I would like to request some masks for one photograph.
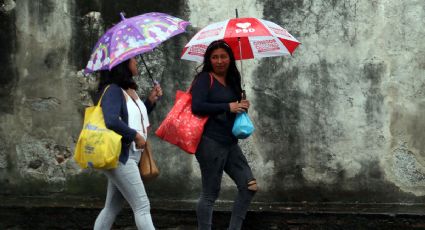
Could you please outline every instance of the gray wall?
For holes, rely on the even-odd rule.
[[[223,0],[151,1],[108,1],[2,0],[0,6],[0,51],[0,181],[0,195],[44,195],[61,194],[65,196],[83,195],[104,196],[105,181],[102,175],[96,172],[80,170],[71,158],[81,125],[84,107],[91,104],[91,96],[96,85],[96,76],[83,77],[81,72],[97,39],[104,30],[119,20],[118,13],[122,10],[130,16],[153,11],[164,12],[193,22],[188,32],[166,42],[153,52],[144,56],[166,92],[151,117],[154,131],[172,106],[176,89],[186,89],[194,75],[196,64],[179,59],[182,47],[198,29],[210,23],[234,17],[234,9],[238,7],[240,17],[254,16],[272,21],[283,26],[303,43],[292,56],[243,61],[243,74],[252,108],[250,114],[256,126],[255,134],[241,144],[261,187],[255,200],[267,202],[310,202],[414,203],[424,202],[425,168],[425,123],[421,119],[424,114],[425,30],[425,3],[420,0],[406,2],[390,0],[299,1],[245,0],[232,2]],[[195,158],[152,136],[156,157],[161,170],[160,179],[147,185],[150,197],[154,199],[196,200],[200,189],[200,173]],[[232,199],[235,189],[231,179],[224,177],[221,199],[226,200]],[[140,84],[147,85],[145,69],[141,69]],[[147,88],[142,86],[141,95],[145,94]]]

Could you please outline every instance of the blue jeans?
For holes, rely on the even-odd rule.
[[[238,144],[228,145],[224,145],[210,138],[203,136],[195,154],[200,166],[202,178],[202,192],[197,207],[198,230],[210,230],[212,225],[212,216],[214,204],[219,195],[223,171],[227,173],[237,185],[238,193],[234,203],[230,222],[229,226],[229,230],[237,230],[241,229],[243,221],[244,220],[250,203],[255,193],[254,191],[248,189],[248,183],[255,180],[250,167]]]
[[[96,219],[94,229],[97,230],[111,229],[114,221],[117,215],[121,210],[125,200],[129,203],[133,211],[137,229],[150,230],[155,230],[150,213],[150,204],[139,172],[138,163],[140,159],[140,152],[134,152],[130,149],[130,156],[126,164],[119,163],[119,165],[116,169],[108,170],[104,170],[103,173],[107,176],[108,180],[107,196],[106,197],[105,206]]]

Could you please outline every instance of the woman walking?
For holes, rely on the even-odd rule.
[[[94,229],[98,230],[111,229],[112,225],[124,202],[127,201],[130,205],[133,211],[137,228],[145,230],[155,230],[150,213],[150,204],[140,174],[138,165],[147,139],[147,129],[149,125],[148,113],[152,111],[158,98],[162,95],[162,90],[160,86],[156,85],[151,92],[149,98],[143,103],[136,93],[137,85],[133,78],[137,73],[137,64],[136,59],[132,58],[114,67],[111,71],[101,71],[101,78],[98,89],[98,93],[102,93],[108,84],[109,86],[102,98],[101,105],[104,116],[106,126],[122,136],[122,150],[119,159],[119,164],[117,168],[109,170],[102,170],[108,179],[107,195],[104,207],[98,216],[95,222]]]
[[[238,140],[232,133],[233,124],[237,113],[247,111],[249,107],[249,100],[242,100],[241,76],[237,68],[233,52],[227,43],[222,40],[218,40],[210,44],[205,52],[202,72],[197,75],[192,86],[192,112],[199,115],[208,115],[209,118],[205,126],[201,141],[195,154],[201,170],[202,182],[202,190],[197,207],[198,230],[210,230],[212,225],[212,220],[213,206],[219,194],[223,172],[227,173],[237,185],[238,193],[234,203],[230,222],[228,230],[237,230],[241,229],[249,205],[257,189],[256,181],[253,175],[250,167],[238,144]]]

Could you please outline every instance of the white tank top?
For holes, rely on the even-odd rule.
[[[135,129],[146,141],[147,139],[147,129],[150,125],[146,107],[145,107],[144,103],[139,99],[141,98],[137,98],[136,103],[133,100],[124,90],[123,91],[127,97],[127,101],[126,106],[127,104],[128,118],[128,126],[133,129]],[[143,120],[143,124],[142,126],[142,122]]]

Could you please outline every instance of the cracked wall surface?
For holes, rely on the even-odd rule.
[[[80,170],[71,158],[82,120],[84,107],[92,104],[97,82],[96,75],[83,76],[82,72],[93,46],[104,31],[119,20],[118,13],[124,11],[131,16],[153,11],[165,12],[192,22],[188,32],[170,39],[152,52],[143,55],[155,79],[159,80],[165,92],[151,118],[151,135],[161,175],[156,181],[146,185],[151,198],[162,199],[197,200],[200,189],[200,171],[195,158],[156,138],[153,133],[172,106],[176,90],[187,89],[199,64],[179,59],[182,48],[199,29],[211,23],[234,17],[236,7],[240,17],[257,17],[272,21],[284,27],[302,43],[292,56],[268,58],[244,61],[242,73],[248,97],[251,101],[250,115],[256,127],[255,134],[240,143],[262,190],[256,194],[256,201],[277,202],[340,202],[405,203],[425,202],[425,124],[423,120],[425,100],[425,4],[419,0],[404,2],[392,0],[326,0],[322,1],[302,0],[261,0],[213,1],[197,0],[175,1],[164,0],[156,1],[61,1],[57,0],[27,1],[0,0],[0,51],[0,89],[0,180],[1,194],[51,194],[57,192],[70,195],[81,194],[104,195],[106,182],[100,173]],[[144,66],[139,66],[139,93],[143,98],[151,86]],[[231,200],[236,189],[230,178],[225,175],[220,199]]]

